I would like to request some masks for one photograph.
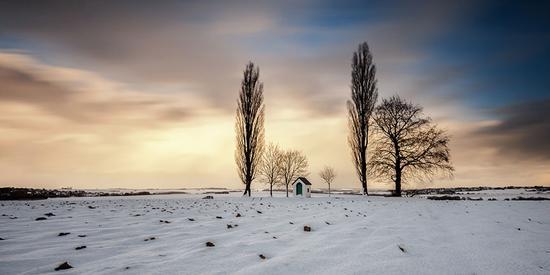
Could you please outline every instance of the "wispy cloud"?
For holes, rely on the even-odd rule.
[[[153,95],[126,90],[123,85],[104,79],[93,73],[75,69],[47,66],[36,62],[32,59],[20,54],[0,53],[0,81],[2,85],[0,92],[0,101],[5,104],[9,102],[26,105],[68,120],[72,120],[82,123],[116,123],[122,121],[126,123],[142,123],[161,122],[165,119],[183,120],[191,115],[190,105],[184,104],[182,100],[171,96]]]
[[[478,133],[487,139],[486,146],[491,146],[498,150],[499,154],[521,161],[529,161],[533,163],[548,162],[550,160],[550,123],[550,99],[531,101],[525,103],[509,105],[505,107],[499,108],[493,111],[501,119],[492,125],[479,129]]]

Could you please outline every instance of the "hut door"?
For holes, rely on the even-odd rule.
[[[296,192],[297,195],[302,195],[302,183],[297,183],[296,186],[297,191]]]

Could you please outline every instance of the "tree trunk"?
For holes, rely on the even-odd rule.
[[[248,193],[249,198],[251,195],[251,180],[247,180],[245,190],[243,194],[243,196],[246,196]]]
[[[363,195],[367,195],[368,196],[367,181],[365,177],[363,184]]]
[[[288,183],[286,186],[286,197],[288,197]]]
[[[395,186],[394,196],[402,197],[401,196],[401,169],[396,168]]]
[[[401,197],[401,178],[402,174],[401,159],[401,153],[400,147],[398,143],[398,140],[394,138],[392,141],[394,147],[396,159],[394,164],[395,174],[395,189],[393,193],[393,196]]]
[[[331,195],[331,191],[330,184],[328,184],[329,198]]]
[[[250,187],[249,185],[246,185],[245,190],[243,194],[243,196],[246,196],[248,193],[249,198],[251,196]]]
[[[270,196],[273,197],[273,185],[270,185]]]
[[[365,146],[365,150],[362,150],[361,155],[361,174],[362,172],[361,181],[363,189],[363,193],[364,195],[368,195],[367,183],[366,166],[367,165],[366,160],[366,148]]]

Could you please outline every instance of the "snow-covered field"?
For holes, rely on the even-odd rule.
[[[126,197],[64,198],[35,201],[0,201],[0,274],[111,274],[115,273],[140,274],[550,274],[550,201],[432,201],[421,198],[395,198],[350,196],[328,197],[320,195],[310,199],[254,197],[243,198],[233,192],[229,195],[214,195],[214,199],[201,199],[202,195],[163,195]],[[53,271],[57,266],[66,261],[74,268],[62,271]],[[304,232],[304,225],[311,226],[311,232]],[[211,242],[216,246],[207,247],[205,242]],[[48,219],[36,221],[40,216]],[[71,233],[62,236],[58,233]]]

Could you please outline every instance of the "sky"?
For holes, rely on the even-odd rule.
[[[352,54],[363,40],[369,44],[376,64],[380,98],[397,95],[424,107],[424,113],[451,135],[451,160],[456,170],[453,178],[436,177],[430,182],[407,181],[405,188],[460,186],[516,186],[550,185],[550,22],[548,1],[484,1],[0,1],[0,186],[51,188],[168,188],[213,187],[242,188],[234,162],[236,102],[244,67],[250,60],[260,67],[260,79],[264,83],[266,143],[275,143],[283,148],[301,150],[308,157],[310,178],[316,188],[325,187],[317,174],[324,165],[334,166],[338,175],[333,188],[360,188],[347,143],[346,101],[350,98],[350,67]],[[391,188],[390,181],[380,179],[368,183],[371,188]],[[255,181],[252,188],[265,188],[261,182]]]

